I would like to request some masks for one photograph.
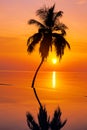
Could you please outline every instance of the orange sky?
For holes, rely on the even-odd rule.
[[[34,30],[35,27],[31,26],[31,28],[27,23],[27,21],[32,18],[37,18],[35,15],[35,11],[39,8],[43,6],[45,4],[48,6],[53,5],[51,4],[56,3],[56,9],[54,10],[63,10],[64,13],[62,18],[61,19],[68,27],[66,39],[68,40],[71,46],[71,50],[70,51],[66,49],[65,54],[62,59],[60,63],[58,61],[56,65],[53,65],[51,61],[51,57],[48,58],[47,62],[45,62],[42,68],[42,70],[49,70],[68,71],[87,71],[87,21],[87,0],[70,0],[72,1],[66,0],[68,1],[62,0],[37,0],[39,1],[31,0],[33,1],[27,0],[8,0],[10,1],[5,0],[1,0],[0,3],[0,70],[34,70],[40,61],[40,57],[38,53],[38,48],[36,48],[36,50],[33,54],[29,55],[28,55],[26,50],[27,50],[26,42],[28,37],[34,33],[36,29]],[[36,54],[38,58],[37,60],[36,58]]]

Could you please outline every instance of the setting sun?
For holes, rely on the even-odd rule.
[[[52,63],[55,64],[57,63],[57,59],[55,57],[53,60],[52,58]]]

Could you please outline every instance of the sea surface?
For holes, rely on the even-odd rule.
[[[49,116],[51,121],[55,108],[56,110],[59,106],[60,107],[62,114],[61,119],[63,122],[66,118],[67,119],[67,123],[66,124],[62,129],[63,130],[87,130],[87,72],[59,72],[53,71],[49,72],[45,71],[39,71],[35,83],[35,87],[38,95],[42,104],[46,107]],[[37,117],[39,106],[34,94],[32,87],[31,89],[32,78],[33,80],[34,71],[0,71],[0,130],[29,130],[26,119],[26,113],[29,112],[32,114],[36,121],[37,121]]]

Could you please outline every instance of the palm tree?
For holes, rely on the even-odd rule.
[[[45,107],[41,107],[43,108],[39,108],[39,112],[37,116],[38,118],[38,123],[35,121],[32,115],[32,114],[29,113],[29,112],[26,114],[28,127],[31,129],[29,130],[60,130],[63,126],[64,128],[64,124],[65,125],[67,120],[66,120],[62,122],[61,119],[61,114],[62,114],[60,109],[58,106],[58,109],[54,111],[54,114],[52,119],[51,120],[50,122],[50,116],[47,115],[47,112]]]
[[[27,47],[28,45],[27,51],[30,53],[32,53],[35,47],[38,43],[40,44],[39,51],[39,52],[41,56],[41,61],[37,69],[36,70],[35,74],[32,81],[32,87],[34,91],[36,97],[40,106],[41,107],[42,107],[41,103],[37,95],[34,85],[37,74],[40,68],[44,61],[48,56],[50,49],[52,52],[52,47],[54,44],[56,52],[56,53],[59,58],[60,59],[61,59],[64,53],[65,47],[67,46],[70,50],[70,46],[69,44],[64,37],[66,33],[67,26],[59,21],[59,19],[62,15],[63,13],[62,11],[54,12],[55,4],[53,6],[49,8],[45,7],[40,9],[36,11],[36,15],[37,15],[41,18],[42,22],[41,24],[39,21],[38,21],[34,19],[30,19],[28,22],[28,24],[33,24],[37,25],[38,29],[38,33],[37,31],[35,34],[28,38],[27,43]]]

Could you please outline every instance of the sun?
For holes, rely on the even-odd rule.
[[[57,63],[57,59],[55,58],[53,58],[52,61],[53,64],[56,64]]]

